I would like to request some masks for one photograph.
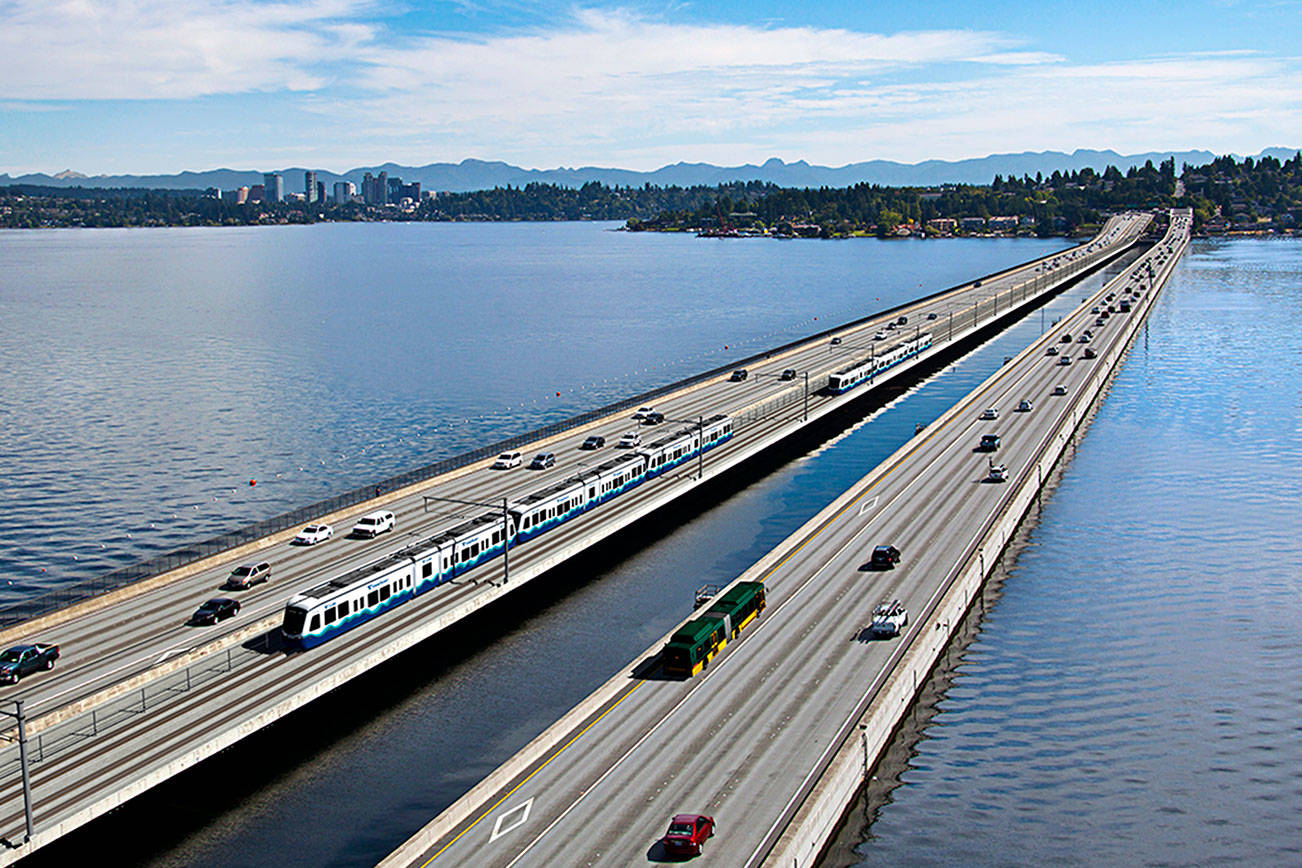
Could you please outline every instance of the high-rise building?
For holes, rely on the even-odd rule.
[[[318,181],[316,184],[316,203],[324,204],[326,200],[326,188],[324,182]]]
[[[283,176],[278,173],[264,173],[264,202],[282,202],[284,199],[284,187]]]
[[[340,205],[349,203],[352,199],[355,193],[355,185],[349,181],[340,181],[335,183],[333,187],[334,195],[334,203]]]
[[[265,201],[265,185],[260,184],[250,186],[248,199],[252,202],[261,202]]]
[[[236,191],[236,204],[244,204],[247,202],[249,195],[249,187],[245,186],[241,186]]]
[[[316,173],[313,171],[306,171],[304,184],[305,202],[312,203],[317,201],[317,184]]]

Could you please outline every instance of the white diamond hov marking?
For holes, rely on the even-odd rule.
[[[522,825],[527,821],[534,797],[531,797],[523,803],[501,814],[497,819],[490,839],[490,843]]]
[[[862,516],[867,511],[875,506],[879,500],[879,496],[875,496],[870,500],[865,502],[859,511],[859,515]]]

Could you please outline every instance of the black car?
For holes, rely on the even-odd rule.
[[[838,336],[831,339],[831,345],[839,345],[842,343],[842,339]]]
[[[579,449],[588,450],[593,450],[603,448],[606,442],[604,436],[595,435],[587,437],[581,445]]]
[[[933,312],[929,313],[927,317],[928,321],[933,321],[937,319],[937,314]]]
[[[731,373],[730,381],[735,382],[741,382],[747,380],[748,376],[748,370],[744,369],[737,369]]]
[[[872,553],[869,565],[872,569],[892,569],[900,560],[901,554],[897,547],[890,545],[880,545],[875,547]]]
[[[663,412],[653,411],[648,413],[643,417],[642,422],[645,425],[657,425],[663,423],[665,419]]]
[[[210,625],[235,616],[240,611],[241,605],[239,601],[231,598],[215,598],[209,600],[200,606],[191,617],[191,623],[197,625]]]
[[[999,450],[1000,445],[1000,437],[996,434],[986,434],[981,437],[980,442],[978,447],[979,451],[987,452]]]
[[[789,381],[797,379],[797,371],[794,369],[785,369],[780,376],[781,381]]]

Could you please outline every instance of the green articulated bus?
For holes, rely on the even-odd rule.
[[[762,582],[742,582],[733,587],[701,616],[687,623],[674,633],[662,652],[662,664],[665,675],[690,678],[704,669],[708,662],[757,617],[766,605],[765,588]]]

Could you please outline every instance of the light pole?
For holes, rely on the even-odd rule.
[[[16,712],[11,712],[0,710],[0,713],[15,718],[17,722],[25,821],[25,832],[24,843],[29,842],[33,836],[34,828],[29,767],[27,747],[26,720],[23,708],[24,699],[15,699]]]
[[[508,497],[504,495],[501,504],[503,523],[503,557],[504,573],[503,586],[509,582],[509,546],[511,538],[510,525],[510,517],[508,509]],[[497,503],[488,503],[454,498],[423,495],[424,510],[428,512],[428,501],[437,501],[492,508],[497,508]]]

